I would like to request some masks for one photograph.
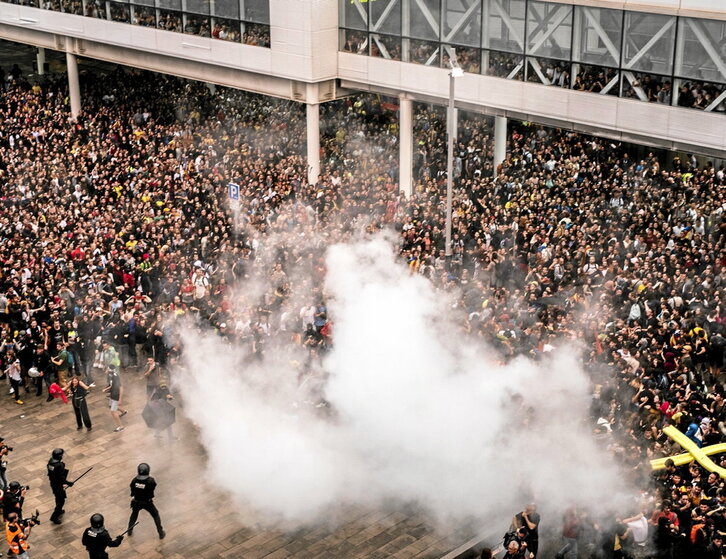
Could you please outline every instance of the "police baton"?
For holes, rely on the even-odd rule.
[[[93,466],[91,466],[84,472],[74,480],[70,483],[74,484],[82,478],[87,474],[93,469]]]
[[[126,535],[129,532],[136,526],[141,522],[137,521],[125,531],[117,536],[118,537],[122,537]]]

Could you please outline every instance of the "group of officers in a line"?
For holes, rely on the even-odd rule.
[[[104,526],[104,516],[98,513],[91,515],[90,526],[83,533],[82,542],[89,554],[89,559],[108,559],[106,549],[110,547],[118,547],[123,540],[125,534],[132,535],[140,510],[146,510],[153,517],[160,540],[165,537],[159,513],[153,501],[157,482],[150,474],[150,465],[141,462],[137,469],[137,474],[130,482],[131,511],[127,531],[113,539]],[[28,550],[28,541],[32,528],[39,523],[38,513],[25,519],[22,511],[26,492],[29,488],[14,481],[9,484],[2,497],[3,513],[5,520],[5,533],[9,548],[8,556],[22,559],[29,559]],[[50,519],[54,524],[61,524],[65,512],[63,508],[66,500],[66,489],[75,483],[67,478],[69,473],[63,460],[64,450],[58,448],[53,451],[47,466],[47,473],[55,500],[55,507]]]

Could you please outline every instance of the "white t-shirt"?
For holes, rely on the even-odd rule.
[[[315,315],[315,306],[311,305],[312,306],[303,307],[300,311],[299,315],[301,319],[302,323],[302,328],[305,329],[308,324],[313,324]]]
[[[633,536],[634,542],[637,544],[643,544],[647,542],[648,536],[648,523],[645,517],[641,515],[639,519],[633,521],[628,523],[627,525],[631,532]]]

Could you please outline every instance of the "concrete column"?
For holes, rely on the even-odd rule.
[[[71,109],[71,113],[74,119],[78,116],[81,110],[81,103],[79,79],[78,69],[76,56],[67,52],[66,55],[67,71],[69,86],[69,93]]]
[[[402,95],[399,100],[399,189],[405,193],[407,197],[410,197],[413,191],[412,177],[413,165],[413,119],[412,100]]]
[[[453,136],[457,141],[457,145],[458,143],[458,124],[459,110],[458,108],[454,108],[453,115],[453,120],[452,124],[453,128]]]
[[[402,35],[407,38],[410,34],[411,20],[410,11],[411,13],[410,6],[411,0],[401,0],[401,8],[402,12],[401,19],[401,25]],[[406,38],[402,38],[402,54],[401,58],[402,62],[410,62],[410,40]]]
[[[38,75],[44,75],[45,57],[45,50],[42,46],[37,49],[36,59],[37,65],[37,71]]]
[[[320,136],[319,113],[319,104],[307,103],[306,108],[307,140],[308,181],[311,184],[317,184],[320,172]]]
[[[493,171],[495,178],[497,175],[497,167],[505,160],[506,154],[507,130],[507,118],[505,117],[495,116],[494,143],[494,152],[493,165],[494,171]]]

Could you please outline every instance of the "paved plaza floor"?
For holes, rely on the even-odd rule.
[[[139,373],[126,370],[122,372],[126,394],[123,404],[130,411],[124,419],[126,429],[115,434],[100,380],[89,396],[89,407],[93,425],[93,431],[77,431],[72,406],[59,401],[45,402],[45,395],[23,394],[25,405],[15,405],[5,382],[0,382],[0,433],[14,450],[9,459],[8,478],[30,486],[24,509],[26,516],[38,508],[43,524],[33,529],[30,539],[32,559],[79,559],[87,557],[79,539],[93,512],[103,512],[109,532],[114,536],[125,529],[130,511],[128,485],[140,461],[148,462],[159,485],[156,500],[168,537],[159,541],[151,518],[142,510],[133,538],[127,537],[119,548],[109,550],[112,559],[143,557],[147,559],[216,558],[261,558],[278,559],[287,557],[325,559],[384,558],[432,558],[441,557],[468,539],[471,534],[436,531],[415,513],[367,510],[349,511],[344,518],[331,518],[332,525],[287,531],[278,531],[257,525],[254,512],[233,507],[221,491],[204,483],[205,454],[198,440],[194,425],[180,413],[176,428],[178,442],[159,444],[140,416],[145,403],[145,382]],[[64,447],[71,479],[92,465],[94,469],[75,486],[69,489],[63,525],[54,525],[47,520],[53,508],[53,497],[44,471],[53,447]]]

